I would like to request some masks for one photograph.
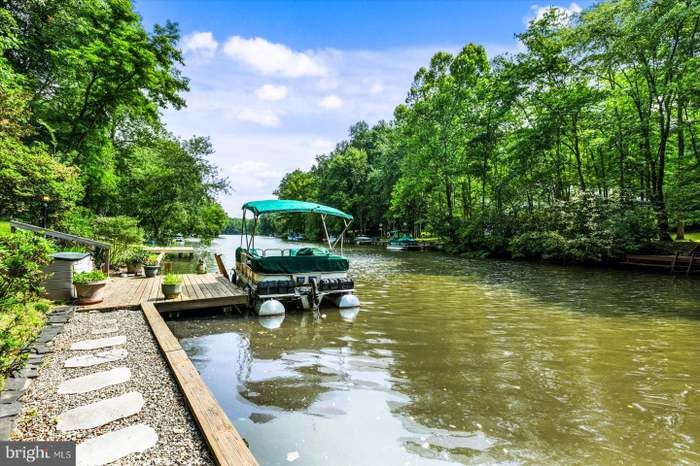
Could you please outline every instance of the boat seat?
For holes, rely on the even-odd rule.
[[[262,273],[281,274],[286,274],[320,272],[346,272],[349,268],[349,262],[345,257],[333,254],[328,251],[317,248],[301,248],[294,250],[290,250],[290,255],[286,256],[261,256],[257,250],[253,249],[249,251],[249,265],[254,272]],[[238,248],[236,251],[236,258],[239,260],[244,249]]]

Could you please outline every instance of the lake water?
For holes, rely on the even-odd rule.
[[[262,466],[288,464],[298,453],[297,465],[585,464],[700,464],[700,281],[680,276],[490,260],[473,260],[426,252],[389,252],[377,247],[353,247],[346,250],[362,307],[354,319],[343,319],[336,308],[323,308],[326,318],[316,322],[311,313],[289,313],[278,330],[265,328],[255,316],[223,315],[206,318],[172,320],[169,325]],[[216,239],[209,249],[223,253],[230,268],[239,236]],[[258,247],[289,247],[289,243],[277,239],[257,238]]]

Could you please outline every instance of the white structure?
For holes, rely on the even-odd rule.
[[[88,272],[93,270],[93,262],[91,254],[87,253],[69,252],[52,253],[53,262],[43,269],[46,273],[50,274],[48,279],[44,281],[45,292],[47,297],[52,300],[70,300],[76,297],[75,289],[72,283],[73,274],[80,272]]]

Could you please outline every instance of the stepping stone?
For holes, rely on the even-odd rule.
[[[104,334],[113,333],[119,331],[119,328],[115,326],[111,326],[113,327],[107,327],[99,329],[93,330],[90,334],[96,335],[100,335]]]
[[[130,380],[131,374],[130,369],[126,367],[121,367],[110,370],[99,372],[92,374],[67,380],[61,383],[58,388],[58,394],[83,393],[122,383]]]
[[[79,341],[71,345],[70,350],[89,350],[119,345],[126,343],[126,336],[115,336],[113,337],[109,337],[97,339]]]
[[[66,411],[58,416],[57,429],[60,431],[69,431],[95,428],[116,420],[130,416],[139,413],[144,405],[144,400],[142,395],[137,392],[130,392],[120,396],[103,400]]]
[[[88,367],[109,362],[117,361],[126,358],[128,354],[127,349],[113,349],[93,354],[73,357],[68,359],[64,362],[64,367],[68,368],[83,367]]]
[[[145,424],[137,424],[119,430],[110,432],[87,440],[77,445],[76,452],[77,466],[98,466],[113,462],[129,454],[143,452],[154,446],[158,440],[158,436],[153,428]]]

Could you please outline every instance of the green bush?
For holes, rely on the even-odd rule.
[[[45,276],[41,268],[51,263],[52,244],[40,235],[29,232],[19,231],[14,234],[0,235],[0,390],[5,376],[19,367],[26,357],[28,345],[35,339],[44,323],[44,316],[50,307],[44,302],[38,302],[43,291],[41,284]]]
[[[95,219],[93,228],[95,236],[99,239],[108,242],[112,245],[111,252],[111,262],[116,265],[125,264],[128,257],[134,249],[142,244],[143,240],[143,232],[139,226],[137,219],[126,216],[118,216],[114,217],[99,217]]]
[[[73,284],[85,284],[99,282],[103,281],[107,278],[106,274],[100,271],[94,270],[96,271],[84,272],[80,272],[73,275]]]
[[[52,259],[50,255],[53,251],[53,244],[40,235],[27,231],[18,231],[14,234],[0,235],[0,309],[15,303],[25,303],[36,300],[43,291],[41,284],[45,277],[42,267],[48,265]]]
[[[135,247],[126,251],[124,255],[124,260],[126,264],[143,264],[149,256],[149,255],[146,251],[139,247]]]
[[[596,262],[619,259],[627,253],[636,251],[653,240],[657,234],[654,211],[650,206],[642,203],[622,202],[614,198],[603,198],[591,193],[578,193],[569,200],[560,202],[555,211],[541,216],[540,230],[533,230],[537,225],[522,226],[526,231],[510,238],[508,249],[514,258],[557,260],[565,262]]]

